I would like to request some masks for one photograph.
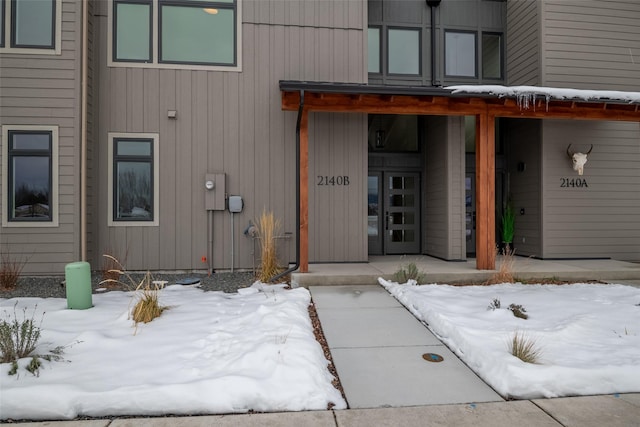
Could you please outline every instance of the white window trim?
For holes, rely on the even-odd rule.
[[[127,62],[113,61],[113,0],[109,0],[107,19],[107,67],[139,68],[172,69],[206,70],[215,71],[242,72],[242,0],[236,0],[236,26],[237,30],[236,39],[237,44],[236,49],[236,66],[209,65],[189,64],[179,64],[159,63],[157,58],[158,46],[158,0],[153,0],[152,15],[153,28],[152,35],[152,53],[154,56],[154,62]]]
[[[11,0],[5,0],[5,12],[4,33],[5,46],[0,48],[0,53],[22,54],[45,55],[61,55],[62,33],[62,0],[55,0],[55,35],[54,48],[45,49],[31,48],[14,48],[10,47],[11,33],[11,20],[12,4]]]
[[[57,126],[12,125],[2,125],[2,141],[1,145],[2,161],[2,222],[2,227],[19,228],[50,228],[59,226],[59,159],[58,142],[59,134]],[[8,193],[8,149],[9,145],[8,135],[9,131],[50,131],[52,135],[51,159],[52,163],[51,172],[51,183],[52,189],[51,206],[53,213],[51,221],[37,221],[32,222],[24,221],[8,221],[10,214],[8,210],[9,204],[7,199]]]
[[[107,157],[108,161],[108,193],[108,227],[142,227],[159,226],[159,200],[160,196],[159,187],[159,134],[153,133],[122,133],[108,132],[108,153]],[[153,140],[153,174],[154,186],[153,190],[154,194],[153,221],[114,221],[113,214],[114,193],[113,182],[113,176],[114,172],[113,168],[114,140],[119,138],[144,138]]]

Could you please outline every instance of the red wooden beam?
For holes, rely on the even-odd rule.
[[[495,269],[496,242],[495,237],[495,116],[488,113],[476,115],[476,268],[480,270],[491,270]]]
[[[309,253],[308,222],[309,198],[309,154],[308,123],[308,110],[303,108],[300,123],[300,204],[299,208],[300,222],[300,228],[298,231],[300,234],[300,264],[299,269],[301,273],[308,273]]]

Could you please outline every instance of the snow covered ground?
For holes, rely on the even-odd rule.
[[[14,318],[14,304],[18,319],[33,318],[43,332],[37,352],[42,354],[58,346],[65,346],[63,361],[44,362],[36,377],[24,369],[31,359],[21,359],[17,375],[9,376],[10,363],[0,365],[0,419],[70,419],[80,416],[186,414],[262,411],[322,410],[332,403],[338,410],[347,406],[332,381],[323,352],[315,339],[307,311],[311,296],[306,289],[283,290],[281,285],[268,286],[257,283],[234,294],[206,292],[191,286],[170,286],[160,292],[160,303],[170,307],[161,317],[135,328],[129,316],[134,293],[118,292],[93,295],[93,307],[86,310],[68,310],[65,298],[28,298],[0,299],[0,321]],[[640,289],[620,285],[581,284],[556,286],[511,284],[461,287],[429,285],[398,284],[381,280],[382,284],[405,305],[492,387],[505,396],[524,398],[611,393],[640,392]],[[533,338],[543,353],[539,364],[526,364],[508,353],[508,343],[515,331]],[[524,306],[529,319],[516,318],[507,307],[512,303]],[[502,309],[487,309],[494,299],[499,299]]]
[[[225,413],[255,411],[325,410],[329,404],[345,409],[346,403],[338,390],[334,388],[322,348],[315,339],[308,311],[311,296],[306,289],[283,290],[280,285],[268,286],[256,283],[253,287],[242,289],[236,294],[203,291],[191,286],[172,285],[160,292],[160,304],[171,307],[149,324],[138,324],[137,331],[129,317],[134,293],[116,292],[93,295],[93,307],[85,310],[68,310],[65,298],[30,298],[0,299],[0,320],[31,318],[41,327],[42,335],[36,352],[43,354],[58,346],[65,346],[63,361],[44,361],[37,377],[25,369],[31,358],[21,359],[17,375],[9,376],[10,363],[0,364],[0,419],[70,419],[81,416]]]
[[[583,284],[561,285],[539,285],[505,284],[489,286],[460,286],[400,284],[380,280],[381,284],[423,322],[485,381],[503,396],[527,398],[636,392],[640,392],[640,289],[621,285]],[[525,363],[508,353],[508,345],[516,331],[531,338],[542,352],[539,364]],[[508,307],[511,303],[525,307],[529,319],[516,318]],[[488,308],[494,299],[498,299],[502,308],[493,310]]]

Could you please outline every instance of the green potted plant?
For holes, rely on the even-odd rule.
[[[515,217],[511,200],[506,205],[502,217],[502,242],[504,246],[504,252],[506,253],[511,251],[511,246],[514,237]]]

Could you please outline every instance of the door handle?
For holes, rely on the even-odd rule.
[[[389,215],[388,210],[385,214],[385,230],[388,230],[389,228]]]

